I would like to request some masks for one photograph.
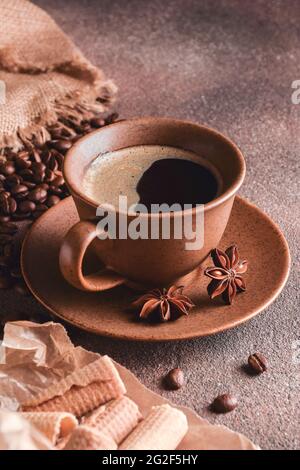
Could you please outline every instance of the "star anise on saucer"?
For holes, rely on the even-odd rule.
[[[247,260],[240,260],[237,247],[236,245],[231,245],[225,252],[219,249],[216,249],[211,252],[211,256],[215,266],[207,268],[204,274],[212,279],[207,288],[210,298],[213,299],[221,294],[225,303],[232,304],[233,301],[237,293],[242,292],[246,290],[245,282],[242,276],[247,270],[248,263]]]
[[[176,319],[183,315],[188,315],[188,312],[194,305],[190,298],[183,294],[183,286],[172,286],[168,289],[154,289],[143,295],[133,302],[133,307],[140,309],[139,316],[141,319],[145,319],[152,318],[150,319],[163,322]]]

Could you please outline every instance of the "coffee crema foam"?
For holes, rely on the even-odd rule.
[[[197,164],[198,167],[202,167],[216,183],[216,191],[211,200],[220,194],[222,187],[222,180],[218,172],[213,165],[202,157],[193,152],[169,146],[149,145],[139,145],[101,154],[94,159],[87,168],[83,179],[82,186],[85,195],[99,204],[110,204],[117,208],[119,203],[119,195],[126,196],[128,205],[136,204],[140,202],[140,195],[137,190],[139,183],[148,170],[155,164],[161,160],[183,160]],[[175,184],[170,176],[164,183],[167,188]],[[188,185],[188,180],[182,184]],[[158,178],[157,185],[161,183]],[[192,202],[187,200],[186,203]],[[201,203],[204,201],[196,201]],[[162,200],[161,203],[166,202]]]

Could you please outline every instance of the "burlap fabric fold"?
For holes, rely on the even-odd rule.
[[[105,79],[103,72],[88,61],[74,44],[61,30],[49,15],[38,7],[26,0],[0,0],[0,151],[7,147],[17,150],[25,143],[34,139],[41,144],[50,138],[46,126],[56,122],[58,118],[69,119],[76,122],[90,117],[92,113],[105,111],[113,100],[116,90],[115,85],[110,81]]]

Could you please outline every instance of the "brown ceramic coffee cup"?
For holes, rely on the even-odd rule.
[[[80,221],[72,227],[66,235],[61,247],[59,260],[61,271],[66,280],[77,288],[88,291],[102,291],[124,283],[136,288],[167,287],[172,284],[190,282],[197,269],[213,248],[217,247],[228,222],[235,195],[242,184],[245,174],[245,162],[242,154],[235,144],[217,131],[195,123],[168,118],[157,118],[151,117],[120,121],[96,131],[80,139],[67,153],[64,164],[64,177],[75,203],[79,215]],[[216,168],[222,179],[222,191],[216,198],[204,205],[204,235],[203,246],[196,250],[185,250],[187,240],[174,238],[166,239],[110,239],[102,240],[98,238],[95,218],[98,204],[85,195],[82,189],[82,181],[87,167],[99,154],[137,145],[154,145],[171,146],[191,151],[206,159]],[[83,259],[88,248],[97,260],[99,271],[88,275],[83,274]],[[182,212],[172,212],[168,214],[143,214],[150,224],[152,217],[170,217],[171,225],[171,234],[176,217],[182,217]],[[190,209],[194,224],[198,208]],[[128,225],[135,215],[127,215]]]

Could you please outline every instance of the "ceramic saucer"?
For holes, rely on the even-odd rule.
[[[60,318],[82,329],[101,335],[130,340],[159,341],[181,340],[210,335],[236,326],[256,315],[273,302],[283,288],[288,276],[290,261],[288,245],[280,230],[268,216],[255,206],[240,197],[236,197],[229,222],[219,247],[223,250],[235,242],[238,246],[241,258],[248,258],[249,267],[245,277],[247,292],[238,295],[232,306],[224,305],[221,299],[209,300],[206,289],[209,279],[202,274],[194,284],[188,287],[185,292],[190,296],[196,305],[187,317],[182,317],[176,321],[159,324],[152,324],[138,321],[133,313],[128,311],[128,307],[137,294],[128,288],[123,286],[101,293],[89,293],[77,290],[66,282],[59,271],[58,260],[59,247],[66,232],[79,219],[72,198],[67,198],[49,210],[37,220],[28,233],[23,245],[21,258],[23,274],[29,288],[38,301]],[[211,260],[207,259],[206,265],[211,265]]]

